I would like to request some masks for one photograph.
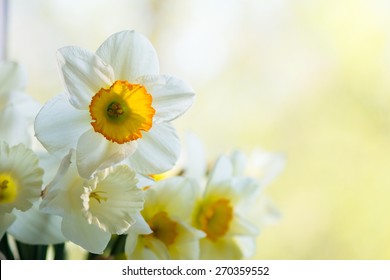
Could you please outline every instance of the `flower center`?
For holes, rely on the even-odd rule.
[[[18,191],[18,186],[14,179],[9,175],[7,174],[0,174],[0,204],[4,203],[11,203],[16,199]]]
[[[131,84],[126,81],[117,80],[110,88],[102,88],[94,95],[90,104],[89,109],[92,120],[91,124],[96,132],[100,133],[108,140],[121,144],[143,137],[141,131],[148,131],[152,126],[152,122],[155,112],[152,106],[152,96],[146,90],[144,86],[137,84]]]
[[[101,200],[106,201],[108,200],[108,198],[101,195],[101,194],[105,194],[107,192],[101,191],[93,191],[95,192],[91,192],[89,196],[91,200],[92,198],[95,199],[100,205],[101,201]]]
[[[206,237],[213,241],[215,241],[219,238],[225,235],[228,230],[233,217],[233,210],[228,199],[220,199],[210,204],[203,205],[200,210],[198,218],[198,222],[201,230],[205,232],[207,236]]]
[[[152,217],[148,222],[148,223],[150,227],[153,231],[154,232],[147,236],[149,236],[154,237],[160,240],[167,246],[173,244],[178,234],[178,224],[170,219],[165,211],[161,211],[163,212],[159,212]]]

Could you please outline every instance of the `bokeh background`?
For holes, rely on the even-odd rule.
[[[210,160],[237,147],[248,153],[256,148],[283,153],[288,157],[285,171],[265,190],[282,212],[282,219],[276,224],[264,229],[258,239],[256,259],[390,259],[390,1],[370,0],[337,1],[333,0],[165,0],[83,0],[36,0],[32,1],[10,0],[9,15],[8,58],[22,63],[26,66],[29,77],[28,92],[42,103],[63,90],[56,65],[56,49],[66,45],[76,45],[95,50],[111,34],[126,29],[134,29],[148,36],[158,52],[162,73],[176,75],[188,81],[197,92],[196,104],[175,123],[180,133],[191,131],[198,135],[206,146]]]

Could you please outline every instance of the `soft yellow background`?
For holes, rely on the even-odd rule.
[[[111,34],[126,29],[134,29],[148,36],[154,44],[159,55],[162,73],[174,74],[188,81],[197,92],[197,100],[193,107],[175,123],[180,132],[193,131],[205,142],[210,160],[237,147],[249,152],[256,147],[285,153],[287,157],[286,169],[276,181],[266,189],[284,216],[278,224],[264,229],[259,237],[256,258],[267,259],[390,259],[390,15],[390,1],[370,0],[276,0],[248,1],[218,0],[185,1],[87,0],[38,0],[32,1],[10,0],[9,57],[26,65],[29,77],[28,91],[43,103],[63,89],[58,75],[55,52],[64,45],[77,45],[94,50]]]

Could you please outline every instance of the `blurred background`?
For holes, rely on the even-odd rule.
[[[242,0],[165,0],[99,0],[35,1],[10,0],[9,8],[8,58],[26,65],[29,77],[28,92],[43,103],[64,89],[57,70],[56,49],[68,45],[76,45],[95,50],[111,34],[126,29],[134,29],[148,36],[156,48],[160,61],[161,73],[173,74],[188,81],[198,94],[195,104],[184,116],[174,122],[180,133],[192,131],[204,141],[210,160],[237,147],[249,154],[255,148],[284,153],[288,159],[285,170],[266,190],[283,215],[278,223],[263,230],[258,239],[256,259],[390,259],[390,1],[372,0],[339,1],[333,0]]]

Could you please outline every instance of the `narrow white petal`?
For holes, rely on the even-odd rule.
[[[82,247],[86,250],[92,253],[97,254],[102,254],[108,243],[111,237],[111,234],[103,231],[97,226],[93,224],[89,224],[85,218],[82,215],[81,211],[79,212],[72,211],[69,215],[65,216],[62,223],[62,231],[65,237],[69,240],[78,245]]]
[[[207,184],[207,189],[205,190],[209,191],[215,186],[219,185],[232,177],[233,173],[233,168],[231,162],[229,158],[225,156],[222,156],[218,158],[218,159],[210,173]]]
[[[242,216],[235,213],[231,223],[230,226],[229,232],[226,234],[231,236],[236,235],[248,235],[255,236],[259,234],[259,229],[253,224],[247,220]]]
[[[156,75],[159,71],[159,65],[156,51],[148,39],[144,36],[134,31],[124,31],[111,35],[108,39],[107,38],[95,53],[104,60],[107,64],[111,65],[114,71],[116,80],[125,80],[134,83],[138,77],[146,75]]]
[[[29,124],[26,118],[20,116],[14,105],[8,104],[0,113],[0,141],[4,141],[8,143],[8,144],[12,146],[21,143],[27,146],[30,146],[32,141],[32,135],[30,135],[28,128],[29,128]]]
[[[136,233],[139,234],[146,235],[152,233],[152,231],[147,223],[143,217],[140,213],[141,212],[137,212],[133,215],[135,222],[135,224],[130,227],[131,231]]]
[[[44,245],[55,244],[65,242],[66,240],[61,231],[61,223],[62,219],[58,216],[46,214],[38,210],[38,203],[34,203],[32,208],[25,212],[18,211],[14,211],[17,218],[15,222],[11,226],[7,231],[17,240],[27,244],[40,245],[38,244]]]
[[[7,230],[15,220],[16,218],[16,216],[12,213],[0,213],[0,239],[1,239]]]
[[[70,148],[76,148],[77,142],[80,136],[91,127],[90,123],[91,119],[88,111],[75,109],[69,102],[65,94],[59,94],[48,102],[46,103],[37,116],[35,122],[35,132],[38,139],[49,152],[58,154],[58,155],[63,156],[68,153]]]
[[[150,131],[143,133],[143,137],[137,141],[138,147],[135,153],[125,161],[128,164],[137,172],[144,174],[157,174],[162,173],[172,168],[178,159],[180,151],[180,143],[173,126],[169,123],[163,123],[159,124],[154,124]]]
[[[245,171],[246,165],[246,157],[244,153],[240,151],[236,150],[231,154],[231,159],[233,167],[233,176],[243,176]]]
[[[97,133],[90,129],[81,136],[77,144],[76,154],[77,168],[81,177],[88,178],[97,170],[106,168],[118,163],[134,153],[137,146],[137,142],[133,141],[123,144],[119,144],[111,142],[105,139],[103,135]]]
[[[182,115],[193,103],[195,95],[194,90],[185,82],[173,76],[163,75],[156,75],[152,76],[143,76],[137,80],[140,84],[144,85],[153,98],[152,106],[156,111],[154,118],[156,122],[170,121]]]
[[[69,95],[69,98],[72,105],[79,109],[87,110],[92,98],[101,88],[105,88],[112,85],[114,81],[114,76],[112,68],[104,62],[96,55],[88,50],[72,46],[60,48],[57,54],[58,61],[62,74],[65,86]]]
[[[22,89],[26,87],[27,81],[27,75],[25,69],[19,64],[15,62],[6,61],[2,61],[0,64],[0,96],[7,93],[12,90]]]

